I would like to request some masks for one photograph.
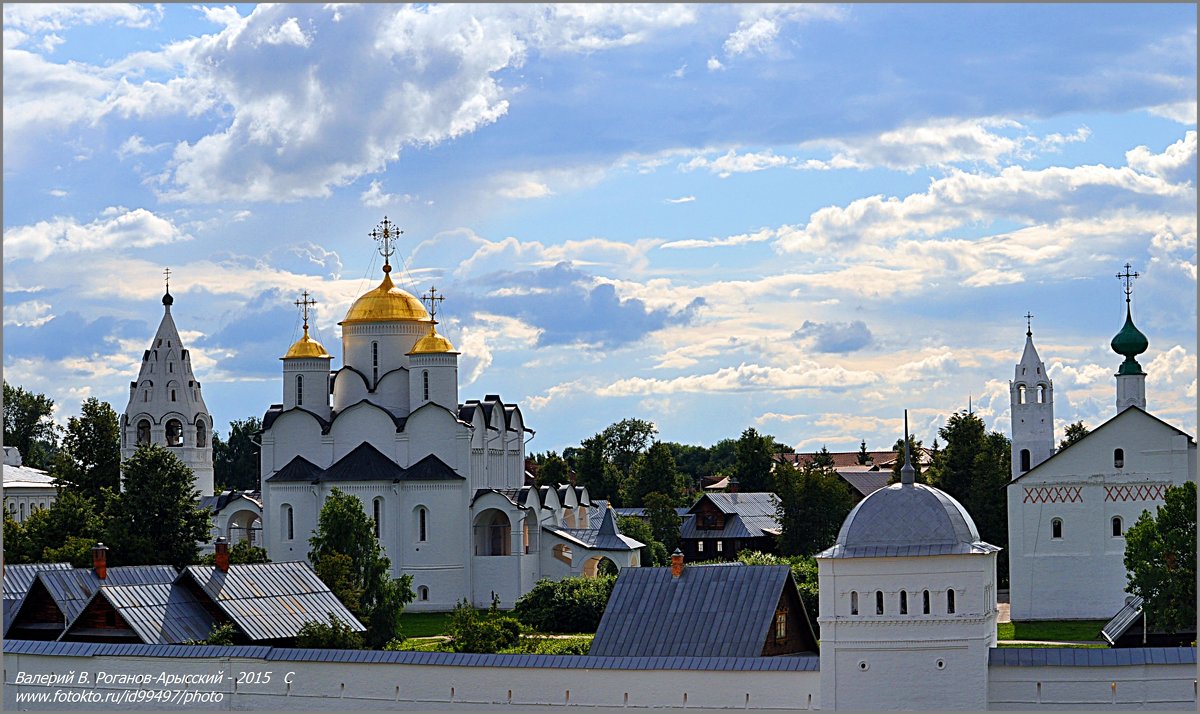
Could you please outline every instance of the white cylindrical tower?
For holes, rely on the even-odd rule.
[[[331,356],[320,343],[309,336],[308,327],[308,307],[316,302],[308,300],[308,293],[304,292],[303,302],[304,315],[303,336],[291,346],[286,354],[280,358],[283,362],[283,409],[301,408],[313,413],[327,421],[330,415],[329,385]]]
[[[410,411],[430,402],[440,405],[457,412],[458,408],[457,372],[459,354],[448,339],[436,333],[436,321],[430,323],[429,333],[420,339],[408,354],[410,361],[409,375],[410,383]]]

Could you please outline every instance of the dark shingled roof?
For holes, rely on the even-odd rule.
[[[316,482],[322,469],[301,456],[296,456],[284,466],[266,480],[270,482]]]
[[[132,629],[142,642],[148,644],[181,644],[189,640],[204,640],[217,622],[192,592],[181,584],[152,583],[118,586],[102,586],[89,603],[102,599],[106,600]],[[62,638],[69,638],[79,625],[86,606],[75,619],[68,624]]]
[[[604,508],[604,513],[597,528],[574,528],[543,526],[543,529],[566,539],[574,541],[590,549],[603,550],[619,550],[626,551],[645,547],[643,543],[620,533],[612,508]]]
[[[402,469],[401,479],[413,481],[418,480],[461,480],[465,478],[456,472],[436,455],[430,454],[410,466],[406,469]]]
[[[368,442],[365,441],[319,474],[318,479],[323,482],[338,481],[393,481],[403,478],[403,469]]]
[[[226,573],[213,566],[188,566],[185,571],[241,630],[252,640],[269,640],[295,637],[306,622],[314,620],[327,621],[329,612],[359,633],[366,629],[342,604],[305,561],[260,564],[230,565]]]
[[[752,566],[730,564],[723,567],[688,565],[677,579],[669,568],[628,568],[621,570],[589,652],[590,656],[638,657],[661,656],[757,657],[761,654],[784,588],[796,588],[789,566]]]

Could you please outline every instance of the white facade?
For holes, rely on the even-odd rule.
[[[564,486],[554,489],[525,486],[525,443],[532,435],[517,404],[505,404],[497,394],[459,404],[456,352],[419,300],[392,284],[389,265],[385,261],[383,282],[357,300],[341,323],[344,365],[330,373],[330,356],[306,334],[284,357],[284,400],[266,412],[261,440],[264,536],[270,558],[275,561],[306,559],[322,505],[334,487],[359,498],[376,525],[377,537],[391,563],[393,575],[410,574],[417,597],[409,610],[448,610],[464,597],[484,607],[497,595],[502,606],[510,607],[541,578],[594,572],[600,558],[610,558],[619,568],[638,565],[638,543],[603,528],[604,513],[592,504],[585,489]],[[298,374],[306,386],[301,399],[295,395]]]
[[[34,511],[49,508],[56,500],[58,489],[53,478],[45,471],[24,466],[17,447],[5,446],[3,450],[3,502],[11,517],[18,522],[24,522]]]
[[[1011,450],[1012,477],[1015,478],[1046,460],[1054,454],[1053,384],[1034,346],[1030,329],[1027,337],[1021,360],[1015,367],[1014,378],[1010,382],[1010,402],[1012,431]]]

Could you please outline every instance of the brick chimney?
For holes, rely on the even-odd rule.
[[[730,476],[727,488],[728,493],[738,493],[739,489],[739,482],[736,476]]]
[[[229,552],[228,543],[224,537],[218,537],[215,543],[215,563],[217,568],[223,573],[228,571],[229,565]]]
[[[684,558],[683,554],[679,548],[676,548],[671,557],[671,567],[672,575],[675,579],[681,576],[684,568]]]
[[[108,549],[102,542],[98,542],[92,549],[93,559],[93,568],[97,577],[102,580],[106,580],[107,570],[106,558]]]

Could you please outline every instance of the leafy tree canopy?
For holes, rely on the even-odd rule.
[[[659,492],[651,492],[645,498],[646,515],[655,541],[662,543],[666,552],[671,553],[678,547],[682,519],[675,510],[674,503],[667,495]]]
[[[537,470],[536,485],[541,486],[555,486],[569,482],[569,471],[567,463],[555,452],[551,451],[547,454]]]
[[[1126,546],[1124,559],[1128,582],[1126,591],[1143,598],[1143,607],[1149,629],[1167,632],[1193,631],[1196,626],[1197,540],[1197,486],[1191,481],[1167,489],[1164,504],[1158,507],[1155,516],[1146,510],[1125,534]]]
[[[873,462],[873,458],[868,451],[865,439],[861,441],[860,448],[856,458],[858,465],[868,465]]]
[[[54,401],[45,395],[28,392],[19,386],[14,387],[3,381],[3,444],[17,447],[25,465],[35,468],[48,469],[56,444],[58,428],[51,419]]]
[[[298,633],[296,644],[297,648],[352,649],[363,649],[363,639],[361,635],[353,630],[349,624],[343,622],[329,612],[327,622],[311,621],[302,626]]]
[[[140,445],[124,467],[124,490],[120,493],[110,490],[105,491],[106,544],[110,546],[109,561],[115,565],[169,564],[178,568],[197,563],[199,550],[196,543],[209,541],[210,511],[197,508],[199,493],[195,488],[193,472],[169,450],[157,444]]]
[[[513,614],[527,625],[542,632],[580,633],[596,631],[616,580],[616,576],[601,576],[596,578],[570,577],[557,581],[546,579],[539,580],[531,590],[517,600]]]
[[[675,465],[670,448],[661,442],[654,442],[638,461],[633,473],[625,483],[622,502],[629,506],[645,506],[646,495],[653,492],[661,494],[673,504],[681,503],[684,498],[685,484]]]
[[[104,489],[118,490],[120,483],[120,428],[118,415],[110,404],[90,397],[82,404],[80,417],[70,417],[62,441],[62,447],[53,460],[52,471],[61,484],[102,504]]]
[[[1059,450],[1064,449],[1086,436],[1090,431],[1081,419],[1080,421],[1067,425],[1064,434],[1064,438],[1060,441]]]
[[[243,420],[230,421],[230,432],[227,440],[222,441],[215,430],[212,437],[214,477],[218,490],[232,489],[239,490],[260,490],[260,465],[259,446],[254,437],[263,429],[261,419],[253,416]]]
[[[775,444],[773,437],[759,434],[754,428],[747,428],[742,433],[735,446],[735,461],[733,473],[738,482],[739,490],[743,492],[762,492],[771,490],[772,468],[774,464]]]
[[[850,488],[834,469],[810,463],[798,470],[787,463],[776,466],[775,491],[780,500],[777,505],[777,515],[782,531],[778,541],[778,548],[783,555],[813,555],[833,544],[844,520],[854,506],[855,500]]]

